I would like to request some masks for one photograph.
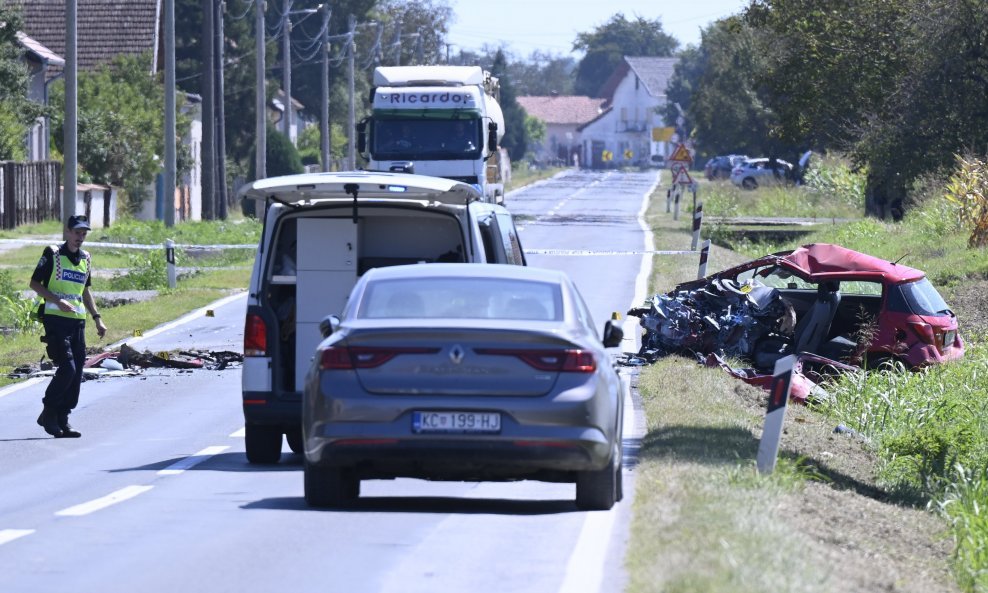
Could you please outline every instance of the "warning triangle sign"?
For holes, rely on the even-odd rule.
[[[674,184],[690,185],[694,182],[689,175],[688,171],[685,167],[679,169],[676,174],[673,181]]]
[[[686,148],[684,144],[678,144],[672,155],[669,158],[670,161],[679,161],[691,163],[694,161],[690,153]]]

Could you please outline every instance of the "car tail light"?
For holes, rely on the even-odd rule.
[[[936,343],[934,331],[931,325],[923,322],[908,322],[921,341],[927,344],[935,345]]]
[[[490,355],[515,356],[533,368],[546,371],[591,373],[596,370],[596,362],[592,352],[574,349],[558,350],[532,350],[485,348],[476,350],[477,354]]]
[[[401,354],[433,354],[439,351],[439,348],[424,347],[346,347],[329,347],[321,353],[320,364],[320,370],[350,370],[368,368],[374,368],[380,366]]]
[[[260,316],[255,314],[248,314],[246,318],[244,334],[244,356],[263,356],[267,355],[267,346],[266,337],[267,331],[266,324]]]

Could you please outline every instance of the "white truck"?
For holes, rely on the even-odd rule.
[[[397,66],[376,68],[374,72],[374,88],[371,96],[372,114],[357,125],[357,150],[366,160],[368,170],[414,173],[446,178],[474,185],[489,203],[503,203],[504,179],[509,173],[503,170],[499,145],[504,133],[504,117],[498,102],[499,80],[478,66]]]

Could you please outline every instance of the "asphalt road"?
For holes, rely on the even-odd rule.
[[[607,512],[579,512],[573,501],[575,486],[524,481],[516,483],[434,483],[409,479],[364,482],[360,502],[346,511],[310,511],[302,499],[301,457],[287,453],[279,465],[263,467],[245,463],[238,368],[219,371],[152,369],[139,376],[86,382],[72,423],[84,434],[81,439],[50,439],[35,423],[46,381],[31,381],[0,392],[0,590],[5,593],[70,591],[91,592],[266,592],[270,591],[371,592],[613,592],[623,588],[622,562],[633,493],[633,458],[626,459],[625,500]],[[509,195],[507,206],[522,216],[522,241],[526,249],[644,250],[646,236],[635,218],[657,174],[572,173]],[[601,327],[612,311],[624,311],[641,296],[640,256],[557,256],[532,253],[529,264],[567,270],[577,281]],[[245,300],[241,295],[198,312],[127,342],[140,350],[197,349],[240,350]],[[624,427],[630,455],[643,421],[630,404]],[[633,317],[625,326],[629,336],[625,350],[633,350],[637,325]]]

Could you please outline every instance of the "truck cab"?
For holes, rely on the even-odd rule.
[[[377,67],[374,74],[375,87],[371,95],[372,115],[359,124],[357,129],[358,151],[367,161],[369,170],[410,172],[456,180],[475,186],[487,202],[498,203],[503,202],[504,184],[498,147],[504,132],[504,118],[497,100],[499,85],[497,79],[478,67],[454,66],[408,66],[404,67]]]
[[[245,323],[242,386],[248,460],[253,463],[275,463],[280,457],[283,434],[294,452],[301,452],[301,401],[304,378],[318,343],[323,339],[318,324],[329,314],[340,314],[357,279],[371,268],[394,265],[454,262],[525,265],[525,259],[511,214],[502,206],[483,202],[480,192],[472,185],[444,178],[394,173],[349,172],[293,175],[255,181],[239,191],[243,199],[255,200],[256,211],[263,217],[264,225],[251,277]]]

